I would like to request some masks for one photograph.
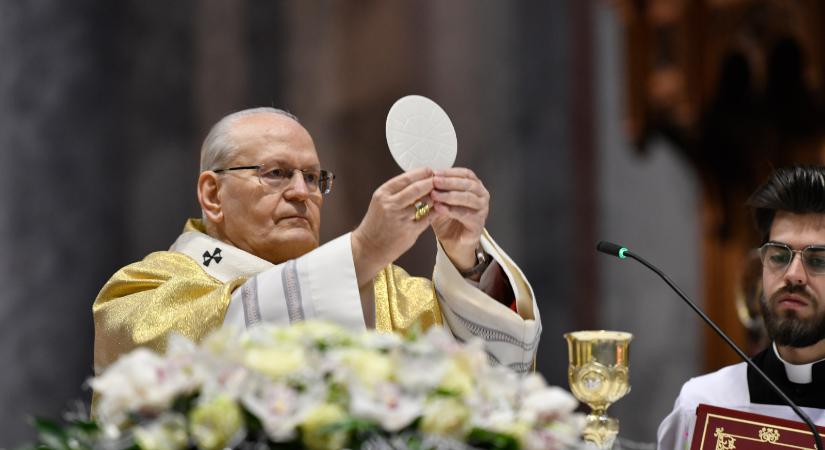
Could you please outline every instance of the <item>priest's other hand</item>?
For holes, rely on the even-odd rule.
[[[433,183],[434,188],[430,195],[436,213],[432,220],[432,227],[443,248],[455,266],[462,271],[472,268],[476,263],[476,252],[489,210],[490,195],[479,178],[471,170],[464,168],[451,168],[434,172]]]
[[[353,255],[358,285],[362,288],[368,283],[386,266],[394,261],[412,247],[420,235],[439,214],[431,214],[415,222],[415,203],[420,200],[432,204],[429,194],[433,191],[433,170],[428,168],[419,168],[394,177],[382,185],[374,192],[367,212],[361,223],[353,232],[351,238]]]

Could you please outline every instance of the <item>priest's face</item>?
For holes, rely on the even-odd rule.
[[[237,149],[227,167],[263,165],[266,172],[275,168],[286,169],[292,176],[279,187],[260,177],[257,170],[243,170],[227,172],[220,175],[219,195],[223,218],[222,229],[224,238],[237,247],[276,264],[303,255],[319,246],[320,213],[323,197],[318,187],[306,182],[300,171],[320,171],[320,164],[313,141],[307,130],[294,120],[281,114],[269,113],[258,113],[241,118],[232,125],[230,136]]]
[[[792,260],[785,270],[772,269],[768,264],[763,264],[763,292],[762,307],[765,324],[769,334],[778,345],[794,347],[809,347],[825,338],[825,279],[825,274],[815,274],[803,264],[801,253],[794,253]],[[810,245],[825,245],[825,214],[795,214],[778,210],[772,224],[769,241],[786,244],[793,250],[801,250]]]

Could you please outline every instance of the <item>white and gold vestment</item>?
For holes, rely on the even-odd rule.
[[[284,324],[309,319],[329,320],[354,330],[366,328],[356,279],[349,234],[343,235],[296,259],[276,265],[206,235],[200,221],[191,219],[169,251],[156,252],[116,272],[102,289],[93,305],[95,328],[94,365],[97,374],[121,355],[139,346],[145,346],[163,352],[169,333],[176,332],[196,341],[221,326],[250,326],[263,321]],[[403,332],[414,326],[446,325],[457,338],[463,340],[478,337],[484,340],[491,360],[524,373],[533,365],[541,329],[539,314],[532,289],[520,270],[485,232],[481,239],[483,249],[495,259],[508,279],[515,295],[517,313],[500,303],[463,278],[439,246],[432,280],[410,276],[401,268],[390,264],[373,279],[376,330]]]

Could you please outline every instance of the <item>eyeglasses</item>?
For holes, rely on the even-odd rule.
[[[825,274],[825,245],[811,245],[806,247],[801,250],[793,250],[788,245],[780,243],[770,242],[759,248],[760,257],[764,266],[774,272],[780,273],[784,273],[790,265],[795,254],[799,254],[803,263],[805,270],[810,274],[814,274],[818,275]]]
[[[265,169],[263,165],[254,165],[215,169],[211,171],[217,173],[222,173],[239,170],[256,170],[258,177],[260,183],[271,187],[276,190],[281,190],[287,187],[294,176],[295,172],[300,172],[306,184],[311,192],[319,192],[324,195],[329,194],[332,188],[335,175],[331,172],[327,170],[311,169],[294,169],[274,167]]]

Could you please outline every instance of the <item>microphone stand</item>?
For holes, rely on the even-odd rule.
[[[690,306],[740,357],[765,381],[802,420],[812,431],[817,450],[824,450],[821,437],[815,425],[808,415],[797,406],[726,334],[697,306],[693,303],[669,277],[656,267],[638,255],[616,244],[600,241],[597,247],[598,251],[616,256],[622,259],[629,257],[637,261],[655,273],[670,287],[677,293],[680,298]]]

